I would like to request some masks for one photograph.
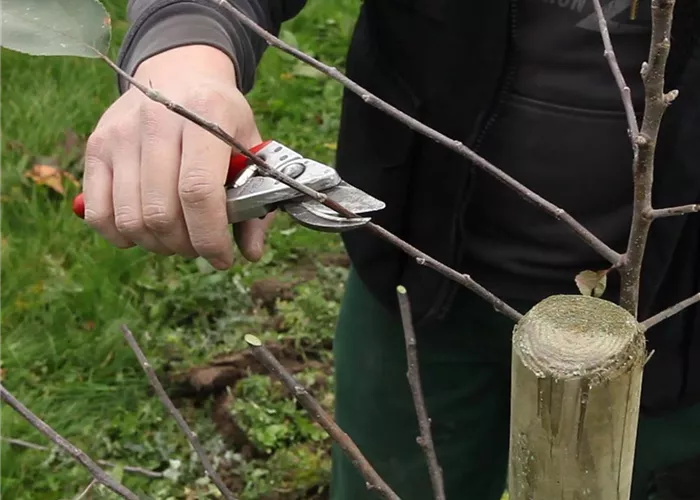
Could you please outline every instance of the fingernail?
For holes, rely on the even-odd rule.
[[[232,263],[232,259],[228,260],[220,258],[215,258],[210,261],[211,265],[216,268],[220,270],[225,270],[231,267]]]

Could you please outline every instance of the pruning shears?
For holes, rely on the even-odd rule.
[[[244,154],[239,153],[231,155],[226,181],[226,209],[229,223],[233,224],[256,218],[260,218],[277,209],[283,210],[303,226],[322,232],[341,232],[361,227],[372,219],[367,216],[349,218],[340,214],[293,188],[271,177],[260,174],[257,167]],[[357,215],[378,211],[385,208],[385,203],[342,180],[335,169],[311,159],[304,157],[282,143],[272,140],[267,140],[251,148],[251,152],[264,160],[270,167],[323,194]],[[80,193],[73,201],[73,212],[80,217],[84,217],[84,194]]]

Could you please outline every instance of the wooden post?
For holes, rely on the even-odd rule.
[[[558,295],[545,299],[530,310],[515,327],[513,340],[509,490],[510,500],[629,500],[641,390],[642,373],[645,360],[645,339],[637,322],[629,313],[614,303],[588,296]]]

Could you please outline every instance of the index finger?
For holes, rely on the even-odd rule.
[[[226,191],[224,186],[231,152],[231,148],[221,140],[192,122],[187,121],[183,127],[181,168],[179,178],[179,194],[185,220],[193,248],[216,268],[225,269],[231,266],[233,259],[233,244],[230,232],[226,209]]]

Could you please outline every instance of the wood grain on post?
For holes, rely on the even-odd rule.
[[[645,340],[638,323],[628,312],[613,303],[589,296],[557,295],[545,299],[530,310],[516,326],[513,339],[509,492],[510,500],[629,500],[643,369],[645,361]]]

